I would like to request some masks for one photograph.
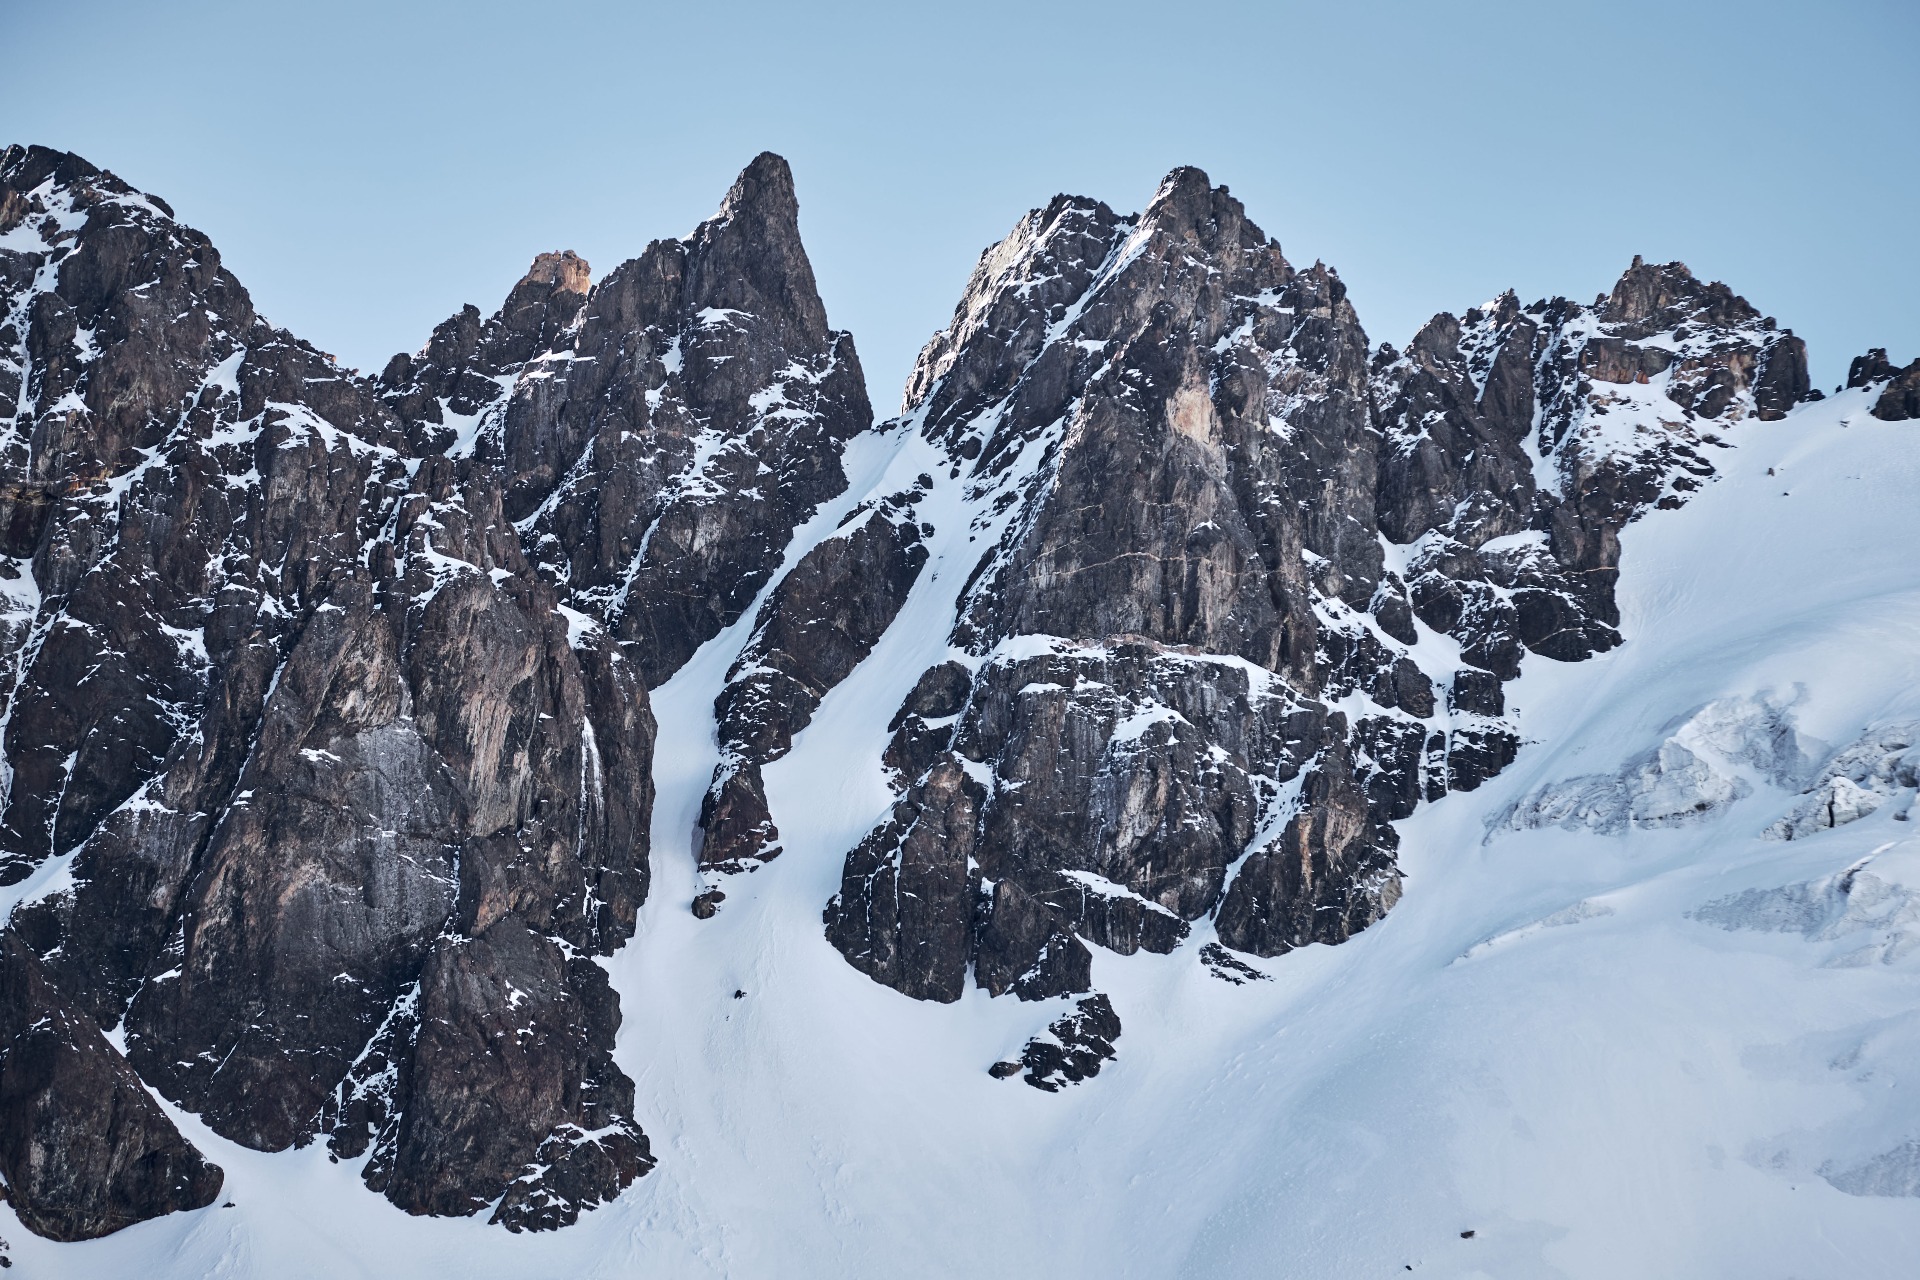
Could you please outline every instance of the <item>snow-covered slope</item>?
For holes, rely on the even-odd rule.
[[[903,688],[944,646],[943,628],[896,625],[766,773],[785,852],[756,874],[728,878],[725,910],[699,922],[684,907],[698,886],[689,838],[717,756],[709,709],[752,625],[751,609],[655,692],[654,887],[632,943],[604,962],[626,1010],[616,1051],[661,1164],[622,1196],[562,1233],[508,1236],[476,1219],[414,1219],[364,1190],[356,1169],[315,1146],[273,1156],[242,1149],[175,1111],[180,1130],[228,1172],[222,1207],[164,1217],[86,1244],[58,1245],[0,1226],[28,1276],[803,1276],[988,1275],[1899,1276],[1920,1245],[1920,955],[1920,825],[1908,819],[1920,694],[1920,445],[1912,424],[1875,421],[1862,390],[1737,427],[1711,481],[1683,509],[1651,511],[1622,535],[1620,648],[1576,664],[1529,655],[1506,697],[1528,742],[1506,773],[1400,823],[1405,895],[1390,916],[1347,942],[1242,962],[1263,977],[1231,984],[1200,963],[1207,922],[1170,955],[1094,953],[1094,980],[1127,1024],[1126,1050],[1092,1085],[1051,1095],[985,1073],[1070,1006],[964,996],[952,1006],[910,1000],[851,969],[820,934],[820,906],[839,884],[843,856],[891,797],[857,762],[876,759]],[[847,452],[848,494],[821,507],[785,554],[790,567],[868,493],[908,488],[931,460],[927,442],[898,428],[860,437]]]

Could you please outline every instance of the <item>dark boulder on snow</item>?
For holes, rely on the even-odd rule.
[[[1234,986],[1240,986],[1259,981],[1271,981],[1270,976],[1242,960],[1231,951],[1217,943],[1206,943],[1200,950],[1199,957],[1203,965],[1211,975]]]
[[[1025,1083],[1047,1092],[1056,1092],[1066,1085],[1081,1083],[1097,1075],[1104,1064],[1116,1059],[1116,1043],[1122,1031],[1121,1023],[1107,995],[1098,993],[1078,1001],[1073,1011],[1049,1025],[1047,1032],[1028,1041],[1017,1063],[996,1064],[995,1073],[1003,1078],[1023,1070]]]
[[[1870,411],[1874,417],[1890,422],[1920,419],[1920,358],[1895,373],[1880,394]]]
[[[1846,384],[1847,389],[1880,389],[1869,411],[1876,419],[1892,422],[1920,419],[1920,358],[1901,369],[1890,362],[1885,348],[1874,348],[1851,361]]]

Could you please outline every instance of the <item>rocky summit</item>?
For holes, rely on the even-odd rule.
[[[710,922],[784,878],[808,888],[809,940],[876,1000],[1040,1006],[1024,1038],[964,1068],[1056,1095],[1125,1060],[1127,957],[1182,957],[1228,992],[1273,985],[1273,957],[1368,931],[1405,896],[1400,823],[1506,770],[1529,735],[1506,690],[1527,668],[1579,662],[1622,645],[1622,531],[1703,492],[1747,430],[1812,400],[1804,343],[1724,285],[1638,258],[1592,303],[1501,297],[1428,322],[1401,347],[1374,343],[1333,267],[1295,264],[1226,189],[1191,167],[1173,171],[1137,215],[1059,195],[981,255],[947,327],[925,344],[896,416],[876,423],[852,334],[831,328],[801,237],[793,175],[777,155],[754,158],[706,222],[598,276],[573,252],[543,253],[491,314],[467,305],[370,377],[268,323],[212,245],[166,205],[73,154],[13,146],[0,157],[0,873],[0,1177],[23,1226],[68,1241],[221,1202],[220,1151],[325,1153],[407,1214],[484,1218],[516,1233],[566,1227],[689,1147],[654,1148],[647,1096],[623,1064],[633,1042],[672,1035],[670,1007],[637,1006],[621,952],[657,911]],[[819,876],[780,858],[829,802],[778,785],[795,744],[859,712],[835,764],[871,797]],[[1848,378],[1884,422],[1920,418],[1920,371],[1872,351]],[[655,823],[667,735],[707,745],[690,829]],[[666,873],[688,896],[648,904]]]

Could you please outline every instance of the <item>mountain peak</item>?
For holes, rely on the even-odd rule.
[[[1152,203],[1157,204],[1170,196],[1181,196],[1205,198],[1212,196],[1213,188],[1208,174],[1197,166],[1183,165],[1174,168],[1164,177]],[[1223,186],[1219,190],[1223,195],[1227,189]]]
[[[797,228],[797,199],[790,166],[784,158],[771,151],[762,151],[743,169],[723,199],[718,216],[725,220],[742,214],[791,223]]]
[[[1637,254],[1601,304],[1602,320],[1631,330],[1628,336],[1644,336],[1690,321],[1729,329],[1762,319],[1759,312],[1722,282],[1702,283],[1683,262],[1648,263]]]
[[[570,250],[538,254],[519,284],[556,286],[560,291],[585,294],[591,286],[591,271],[588,262]]]
[[[1214,187],[1205,171],[1193,166],[1180,166],[1167,173],[1140,219],[1141,227],[1157,227],[1171,235],[1194,241],[1210,251],[1233,243],[1247,248],[1265,242],[1265,235],[1246,219],[1244,206],[1223,186]]]
[[[17,190],[30,191],[50,178],[62,185],[71,185],[109,175],[79,155],[40,145],[21,146],[15,143],[0,153],[0,180]]]
[[[830,331],[811,266],[799,235],[797,198],[789,165],[773,152],[762,152],[743,170],[726,195],[715,217],[702,225],[693,238],[694,255],[689,264],[689,287],[702,306],[747,312],[782,327],[791,327],[800,343],[817,346],[825,342]]]

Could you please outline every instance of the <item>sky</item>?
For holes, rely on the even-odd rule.
[[[1909,0],[1401,3],[848,3],[436,3],[0,0],[0,139],[68,148],[169,201],[183,220],[210,235],[263,314],[350,364],[374,371],[467,301],[491,313],[538,251],[574,248],[602,275],[656,238],[687,235],[759,150],[781,152],[796,172],[804,236],[832,323],[853,330],[879,413],[892,413],[919,347],[948,320],[978,253],[1059,190],[1137,211],[1171,167],[1195,163],[1233,191],[1297,266],[1323,259],[1342,273],[1371,339],[1401,344],[1436,310],[1461,311],[1511,286],[1526,299],[1604,293],[1636,252],[1722,280],[1808,340],[1817,386],[1838,383],[1852,355],[1882,345],[1902,364],[1920,353],[1920,5]]]

